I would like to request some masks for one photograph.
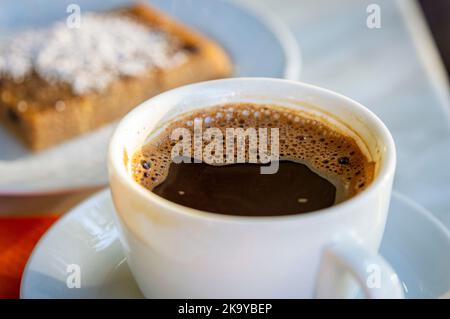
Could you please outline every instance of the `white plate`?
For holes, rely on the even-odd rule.
[[[130,272],[119,241],[117,231],[112,217],[114,212],[109,190],[104,190],[78,206],[58,221],[44,236],[36,246],[26,266],[22,280],[21,298],[143,298]],[[407,298],[439,298],[450,291],[450,233],[433,215],[404,196],[394,193],[385,233],[380,252],[396,270],[404,286]],[[68,289],[66,282],[68,277],[67,266],[74,264],[80,266],[81,288]]]
[[[228,1],[210,0],[151,0],[150,3],[198,30],[203,32],[219,42],[230,54],[236,69],[235,76],[258,76],[297,79],[300,71],[300,55],[296,40],[287,28],[279,21],[267,13],[255,8],[246,8]],[[108,141],[115,125],[113,124],[40,153],[33,154],[26,150],[7,130],[0,126],[0,194],[39,193],[61,192],[81,188],[103,185],[107,183],[106,165],[105,161]],[[33,0],[7,0],[0,3],[0,39],[7,37],[22,29],[43,26],[67,17],[66,8],[73,0],[40,1],[38,6]],[[105,10],[126,4],[133,1],[115,0],[109,1],[77,0],[82,12],[92,10]]]

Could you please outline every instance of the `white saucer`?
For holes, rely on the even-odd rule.
[[[208,35],[222,45],[230,55],[233,61],[236,76],[255,76],[297,79],[300,71],[300,52],[295,38],[286,26],[267,12],[245,6],[239,5],[233,1],[189,0],[150,0],[149,3],[190,26]],[[0,194],[36,194],[62,192],[81,188],[107,185],[107,176],[105,159],[109,138],[116,125],[112,124],[58,146],[37,154],[30,153],[19,141],[0,125]],[[67,18],[66,8],[73,0],[41,0],[37,6],[34,0],[8,0],[0,2],[0,39],[6,38],[23,29],[48,25],[53,21]],[[102,1],[98,0],[77,0],[76,4],[80,6],[82,12],[96,10],[105,10],[133,3],[133,1],[121,0]]]
[[[112,219],[113,209],[109,188],[95,195],[78,206],[59,220],[44,236],[37,245],[32,254],[25,269],[21,286],[21,298],[143,298],[129,270],[118,239],[118,234]],[[381,253],[396,270],[403,283],[407,298],[439,298],[450,291],[450,232],[430,213],[402,195],[394,193],[385,234],[381,248]],[[81,288],[67,288],[66,280],[73,271],[67,272],[67,266],[73,264],[80,265],[81,274]]]

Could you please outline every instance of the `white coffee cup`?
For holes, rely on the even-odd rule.
[[[117,127],[110,144],[108,162],[111,188],[124,250],[131,270],[143,294],[150,298],[312,298],[354,297],[356,283],[368,298],[403,298],[403,291],[397,275],[377,252],[382,238],[387,217],[396,160],[394,142],[386,126],[369,110],[351,99],[324,89],[301,83],[279,79],[257,78],[238,78],[205,82],[186,86],[163,93],[145,102],[126,115]],[[365,190],[350,199],[326,209],[298,215],[263,217],[247,217],[216,214],[200,211],[173,203],[149,191],[133,180],[130,171],[130,158],[144,143],[149,134],[163,123],[180,114],[193,109],[235,102],[269,103],[306,111],[331,121],[352,136],[371,159],[377,163],[375,179]]]

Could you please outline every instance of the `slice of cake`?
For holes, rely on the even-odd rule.
[[[224,50],[211,40],[191,30],[154,9],[143,4],[108,12],[82,14],[80,28],[70,28],[62,21],[46,29],[29,31],[19,34],[13,39],[0,45],[0,121],[14,132],[33,150],[41,150],[120,118],[136,105],[165,90],[188,83],[230,76],[232,67],[231,63]]]

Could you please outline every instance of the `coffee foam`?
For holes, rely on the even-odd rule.
[[[285,108],[280,106],[243,103],[241,104],[228,104],[197,110],[181,115],[174,119],[165,127],[156,134],[152,135],[144,146],[134,154],[132,162],[132,173],[135,180],[144,187],[150,190],[163,182],[168,173],[171,161],[171,152],[173,147],[177,142],[170,139],[172,131],[177,128],[188,128],[193,136],[195,123],[200,124],[204,130],[210,127],[219,128],[225,138],[225,128],[269,128],[279,128],[279,144],[280,160],[290,160],[305,164],[311,169],[334,184],[336,188],[336,202],[340,202],[362,191],[370,184],[374,177],[375,163],[369,161],[353,138],[338,131],[325,121],[318,118],[312,118],[303,112]],[[249,158],[249,145],[246,139],[245,156],[247,162]],[[204,141],[200,145],[202,149],[210,142]],[[235,159],[238,154],[235,150]],[[195,153],[192,148],[191,154]]]

